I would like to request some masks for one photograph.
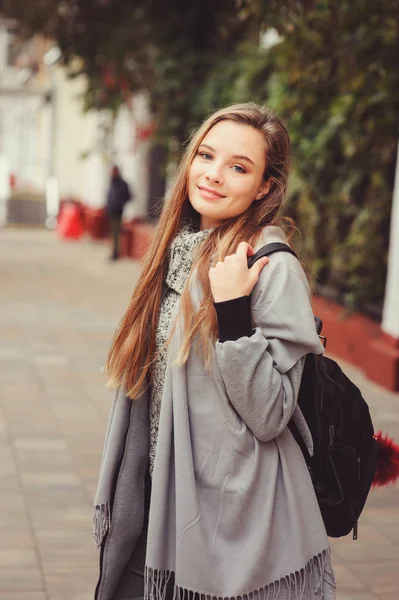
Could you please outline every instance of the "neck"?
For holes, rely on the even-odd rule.
[[[200,230],[212,229],[218,225],[218,221],[214,219],[201,215],[200,220]]]

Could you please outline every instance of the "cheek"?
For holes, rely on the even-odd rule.
[[[189,170],[189,174],[188,179],[189,185],[192,185],[198,178],[201,174],[201,165],[199,165],[197,161],[194,160]]]
[[[253,180],[248,178],[243,177],[236,180],[234,186],[235,196],[244,200],[253,200],[258,190],[258,189]]]

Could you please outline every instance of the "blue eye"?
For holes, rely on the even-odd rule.
[[[209,153],[203,152],[199,152],[198,154],[203,158],[206,160],[208,160],[212,159],[212,157]]]
[[[241,173],[246,173],[245,169],[238,165],[233,165],[233,167],[232,168],[236,171],[234,172]]]

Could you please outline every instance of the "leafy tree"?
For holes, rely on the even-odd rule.
[[[269,49],[262,49],[259,44],[249,42],[240,46],[236,63],[228,66],[218,64],[202,90],[201,99],[203,112],[218,104],[250,99],[271,105],[285,120],[291,135],[293,150],[293,174],[287,213],[294,217],[303,233],[299,246],[310,261],[320,292],[344,304],[351,309],[361,309],[376,317],[380,317],[385,287],[389,226],[396,155],[399,107],[399,72],[396,65],[399,52],[399,2],[388,0],[375,3],[370,0],[357,0],[350,2],[325,1],[280,3],[273,10],[266,2],[252,5],[257,20],[275,27],[282,37],[282,42]]]
[[[148,90],[152,110],[157,119],[159,136],[168,139],[173,136],[182,142],[186,137],[196,98],[209,72],[222,56],[228,56],[245,28],[245,16],[242,12],[248,0],[203,0],[199,2],[188,2],[184,0],[141,0],[137,2],[122,0],[99,0],[92,2],[81,0],[67,0],[57,3],[47,0],[38,0],[27,5],[23,0],[3,0],[2,5],[3,13],[18,20],[20,33],[25,36],[40,33],[53,37],[61,48],[64,62],[69,66],[71,75],[85,74],[88,79],[88,89],[85,98],[85,108],[105,108],[115,110],[135,91]]]

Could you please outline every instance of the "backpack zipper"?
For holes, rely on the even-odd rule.
[[[334,438],[335,432],[334,425],[330,425],[329,430],[329,434],[328,449],[330,452],[333,448],[334,444]]]
[[[356,521],[353,528],[353,540],[357,540],[358,538],[358,521]]]

